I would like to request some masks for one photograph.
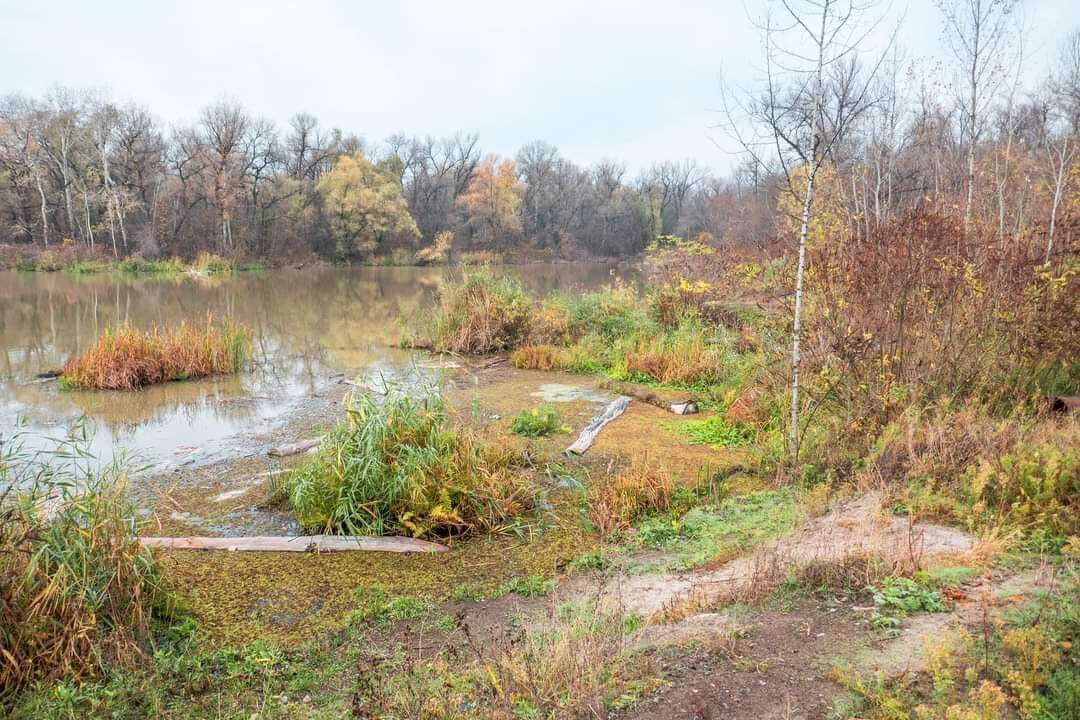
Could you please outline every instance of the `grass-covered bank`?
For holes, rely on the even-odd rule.
[[[164,277],[185,274],[224,274],[240,272],[256,272],[265,268],[262,262],[231,259],[211,252],[202,251],[188,262],[176,256],[165,258],[147,258],[137,255],[116,259],[102,252],[94,253],[65,246],[53,249],[45,249],[32,253],[15,253],[9,266],[18,272],[65,272],[75,275],[111,274],[128,277]]]
[[[133,390],[152,384],[239,372],[250,353],[251,336],[248,329],[230,322],[216,323],[209,316],[202,327],[183,322],[172,328],[154,328],[146,332],[129,326],[110,328],[87,350],[66,362],[59,378],[60,387],[67,390]]]

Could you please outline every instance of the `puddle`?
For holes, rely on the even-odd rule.
[[[544,402],[563,403],[582,401],[600,403],[607,403],[612,400],[612,396],[584,386],[568,385],[556,383],[541,384],[537,391],[529,394],[532,396],[541,398]]]

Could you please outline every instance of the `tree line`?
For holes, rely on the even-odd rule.
[[[570,257],[635,255],[659,236],[701,237],[721,245],[760,245],[800,235],[802,241],[840,232],[863,238],[902,212],[930,203],[992,228],[996,243],[1040,241],[1045,258],[1074,242],[1080,211],[1080,32],[1073,30],[1040,81],[1025,88],[1023,47],[1015,0],[940,0],[948,59],[908,59],[897,43],[871,59],[833,35],[819,37],[821,65],[798,68],[800,60],[815,56],[814,33],[791,40],[782,24],[762,26],[777,57],[765,62],[769,73],[761,88],[727,100],[726,123],[743,156],[727,177],[712,175],[696,160],[660,162],[633,176],[616,160],[578,166],[545,141],[530,142],[510,158],[484,153],[477,135],[463,132],[440,138],[397,135],[375,143],[299,112],[282,128],[228,100],[210,104],[189,124],[166,126],[145,107],[59,87],[37,99],[12,94],[0,100],[0,243],[49,247],[67,243],[121,255],[192,255],[202,250],[266,258],[295,257],[314,252],[326,258],[366,260],[398,252],[435,258],[457,251],[539,252]],[[791,0],[791,10],[827,19],[841,29],[873,6]]]
[[[712,226],[710,200],[723,189],[696,161],[662,162],[633,178],[614,160],[582,168],[545,142],[527,144],[511,159],[484,153],[477,135],[463,132],[440,138],[395,135],[378,144],[343,130],[324,128],[312,114],[296,113],[285,128],[251,114],[235,102],[222,100],[203,109],[194,123],[166,128],[146,107],[58,87],[37,99],[12,94],[0,100],[0,242],[46,248],[71,243],[115,255],[191,255],[203,250],[260,257],[295,256],[312,252],[335,259],[364,259],[426,248],[507,251],[529,249],[574,256],[622,256],[640,252],[656,235],[698,232]]]

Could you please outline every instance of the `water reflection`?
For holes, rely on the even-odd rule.
[[[410,355],[391,346],[399,337],[402,322],[430,305],[439,286],[457,273],[443,268],[314,268],[225,277],[179,277],[132,280],[106,276],[75,277],[64,274],[22,274],[0,271],[0,433],[9,434],[20,416],[32,430],[58,433],[86,414],[93,434],[92,451],[105,458],[121,447],[133,449],[152,463],[193,462],[196,458],[176,454],[177,447],[199,446],[198,461],[239,450],[242,437],[267,430],[284,421],[299,402],[319,393],[334,373],[358,374],[377,367],[392,373],[406,365]],[[88,347],[107,326],[127,322],[142,328],[204,318],[208,313],[243,323],[253,330],[254,352],[251,370],[238,376],[162,385],[137,392],[59,392],[55,384],[34,382],[36,374],[60,367],[66,358]],[[533,293],[598,287],[617,277],[635,281],[633,270],[618,271],[607,264],[522,265],[497,271],[517,275]]]

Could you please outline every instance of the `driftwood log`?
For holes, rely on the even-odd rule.
[[[600,388],[614,392],[669,411],[679,415],[693,414],[698,412],[698,402],[696,397],[690,393],[655,389],[645,385],[613,380],[605,380],[600,383]]]
[[[380,537],[323,535],[289,537],[285,536],[217,537],[140,537],[138,542],[145,547],[176,549],[278,552],[321,552],[364,551],[406,553],[446,552],[450,549],[444,545],[411,538],[391,536]]]
[[[620,396],[605,407],[602,413],[593,418],[582,432],[577,440],[564,451],[568,454],[582,455],[589,449],[602,428],[625,411],[630,401],[628,396]]]
[[[317,446],[321,443],[321,439],[315,438],[292,443],[289,443],[274,447],[267,451],[269,456],[276,457],[284,457],[299,454],[307,451]]]

